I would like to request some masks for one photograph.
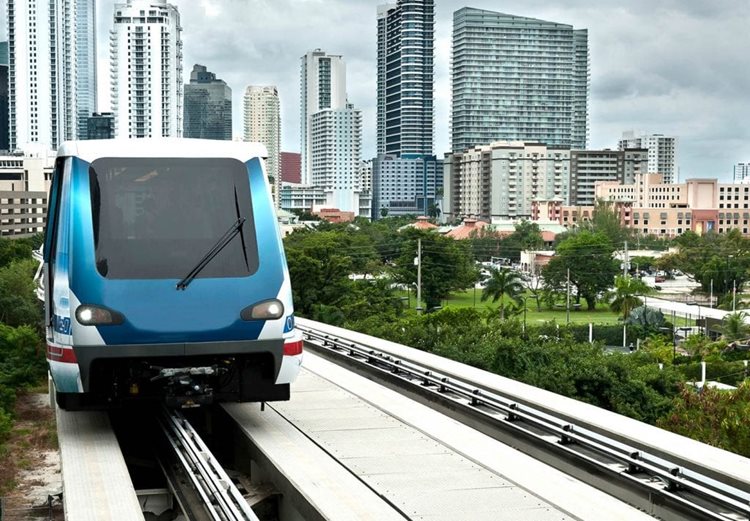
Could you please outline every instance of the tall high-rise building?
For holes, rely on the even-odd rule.
[[[78,74],[76,46],[89,35],[78,35],[76,24],[76,0],[7,0],[8,29],[9,97],[9,148],[13,150],[22,149],[31,144],[35,147],[57,148],[64,139],[75,139],[77,130],[76,91]]]
[[[311,135],[310,128],[312,115],[325,109],[345,109],[347,104],[346,85],[346,72],[345,63],[341,55],[330,55],[319,49],[304,54],[301,60],[301,73],[300,77],[301,97],[301,111],[300,115],[301,131],[300,137],[301,151],[301,172],[303,185],[312,183],[311,146]]]
[[[432,154],[433,144],[433,118],[434,18],[434,0],[400,0],[396,3],[378,6],[377,17],[378,51],[377,58],[377,154],[387,154],[399,156],[403,154]]]
[[[76,51],[76,84],[75,91],[77,118],[77,139],[88,139],[88,119],[93,113],[98,112],[97,103],[97,59],[96,0],[75,0],[76,14],[75,18],[76,26],[75,35],[76,41],[75,45]]]
[[[110,38],[111,107],[115,117],[115,136],[123,138],[160,137],[181,137],[183,112],[182,47],[180,19],[177,7],[162,0],[129,0],[114,5],[114,23]]]
[[[452,78],[451,139],[453,152],[461,152],[475,146],[485,145],[498,140],[520,140],[581,149],[587,148],[588,127],[589,69],[588,35],[586,29],[575,30],[569,25],[471,8],[463,8],[454,12],[451,72]]]
[[[244,117],[244,140],[263,143],[268,151],[267,174],[273,178],[275,187],[274,194],[277,207],[280,203],[281,178],[280,165],[281,124],[280,113],[280,100],[276,86],[255,86],[251,85],[246,88],[243,99]]]
[[[190,82],[184,85],[183,137],[222,140],[232,140],[232,96],[231,89],[223,80],[219,79],[203,65],[195,64],[190,75]]]
[[[9,107],[8,90],[9,69],[8,60],[8,42],[0,42],[0,151],[9,151],[9,126],[8,111]]]
[[[661,174],[665,183],[673,183],[678,181],[678,172],[676,159],[677,155],[677,138],[658,134],[646,134],[641,132],[631,131],[627,131],[622,133],[622,138],[619,142],[618,146],[621,151],[630,148],[643,148],[648,150],[648,173],[657,173]]]
[[[750,183],[750,162],[748,163],[739,163],[733,166],[733,182],[746,184]]]

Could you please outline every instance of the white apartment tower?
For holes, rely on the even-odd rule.
[[[312,181],[311,150],[311,134],[310,129],[312,115],[325,109],[345,109],[347,104],[346,87],[346,68],[342,56],[336,55],[329,55],[319,49],[304,54],[301,60],[300,86],[301,90],[301,111],[300,115],[301,129],[300,141],[301,147],[301,176],[302,184],[310,185]]]
[[[648,134],[632,131],[627,131],[622,133],[622,138],[618,143],[619,150],[638,148],[648,149],[648,173],[660,173],[663,177],[664,183],[674,183],[678,182],[678,174],[676,158],[677,156],[677,138],[658,134]]]
[[[326,194],[328,206],[344,211],[349,211],[359,215],[360,176],[361,148],[361,111],[348,104],[344,109],[325,109],[314,114],[310,119],[311,167],[312,172],[311,185],[323,188]]]
[[[7,19],[9,70],[9,149],[22,150],[30,145],[36,149],[40,146],[55,150],[64,140],[76,139],[77,123],[77,88],[79,75],[84,74],[79,68],[77,61],[78,51],[91,43],[94,26],[77,27],[76,13],[86,8],[86,0],[7,0]]]
[[[281,133],[280,104],[278,92],[276,86],[255,86],[251,85],[246,88],[243,101],[244,117],[244,140],[263,143],[266,147],[268,152],[267,172],[274,180],[275,192],[275,203],[279,208],[281,188],[280,153]]]
[[[110,35],[111,97],[111,107],[115,117],[115,137],[128,138],[155,137],[182,137],[183,119],[182,45],[179,13],[176,7],[165,0],[129,0],[114,5],[114,25]]]

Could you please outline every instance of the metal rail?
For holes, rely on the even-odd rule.
[[[258,521],[257,517],[250,508],[247,502],[192,426],[179,411],[165,409],[159,418],[159,422],[185,474],[196,491],[210,519],[218,521]]]
[[[542,454],[546,463],[566,471],[578,467],[576,477],[610,493],[624,496],[635,506],[668,519],[705,519],[719,521],[749,520],[750,514],[749,493],[736,488],[651,454],[647,451],[623,443],[615,437],[586,429],[567,419],[556,417],[551,410],[542,410],[518,403],[514,398],[480,388],[468,381],[438,373],[432,368],[399,358],[369,346],[298,324],[309,346],[328,357],[377,376],[383,381],[443,407],[452,416],[465,420],[489,435],[507,442],[499,431],[510,432],[513,446],[536,457]]]

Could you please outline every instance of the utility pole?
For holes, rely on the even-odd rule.
[[[422,310],[421,305],[421,237],[418,240],[417,265],[417,300],[416,309],[419,314]]]
[[[736,280],[733,280],[733,292],[732,307],[732,311],[735,312],[736,310]]]
[[[566,282],[567,289],[566,304],[566,323],[569,324],[570,320],[570,271],[568,267],[567,271]]]
[[[710,282],[710,307],[713,308],[713,279],[711,279]]]
[[[629,261],[628,248],[627,241],[624,241],[624,253],[623,272],[623,276],[627,278],[629,266]]]

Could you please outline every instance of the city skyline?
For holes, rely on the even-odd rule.
[[[559,22],[588,29],[591,57],[590,148],[615,148],[623,130],[633,130],[679,136],[680,180],[690,177],[715,177],[731,180],[733,165],[750,159],[750,102],[744,94],[750,86],[748,74],[750,37],[742,26],[750,16],[750,5],[738,0],[709,5],[696,1],[663,3],[660,7],[640,0],[624,5],[575,0],[559,7],[532,0],[522,6],[485,0],[470,2],[442,0],[436,6],[435,74],[435,152],[439,157],[449,150],[448,118],[450,109],[449,61],[453,11],[466,6]],[[172,2],[180,8],[186,67],[202,62],[234,88],[234,136],[241,136],[240,97],[247,84],[277,84],[281,99],[283,150],[299,151],[299,56],[318,47],[345,57],[349,73],[349,100],[363,111],[363,158],[376,155],[376,89],[377,7],[385,2],[366,0],[328,0],[322,10],[320,2],[292,2],[288,0],[256,5],[236,0],[189,2],[182,0]],[[98,3],[99,69],[109,71],[106,39],[111,28],[112,7]],[[107,74],[100,74],[99,92],[100,112],[109,109]],[[0,41],[7,37],[5,24],[1,24]]]

